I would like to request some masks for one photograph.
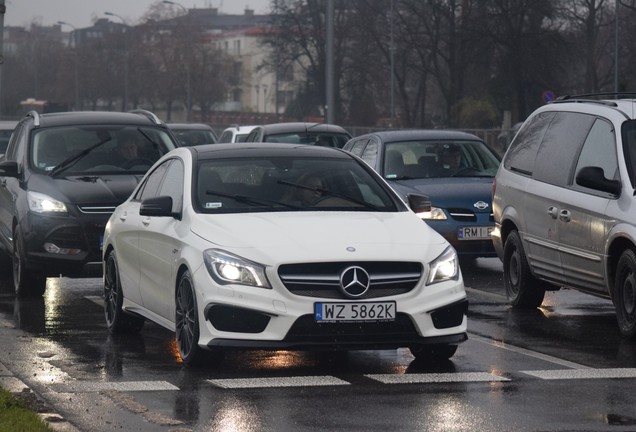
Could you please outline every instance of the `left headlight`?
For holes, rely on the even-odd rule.
[[[28,205],[30,210],[36,213],[67,213],[67,209],[64,203],[44,194],[36,192],[28,191],[27,196]]]
[[[427,286],[436,283],[448,280],[457,280],[459,276],[459,266],[457,254],[455,250],[452,246],[449,246],[442,254],[430,263],[430,271],[427,280]]]
[[[219,284],[238,284],[266,288],[271,288],[266,276],[264,266],[257,263],[218,249],[208,249],[203,252],[203,258],[207,269],[212,278]]]

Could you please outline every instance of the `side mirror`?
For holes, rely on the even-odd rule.
[[[584,187],[609,193],[616,195],[620,195],[621,183],[617,180],[612,180],[605,178],[603,169],[595,166],[589,166],[580,169],[576,176],[576,184]]]
[[[424,195],[414,194],[408,194],[407,197],[409,207],[416,213],[422,213],[431,211],[431,202],[429,197]]]
[[[0,162],[0,176],[7,177],[12,177],[17,178],[19,174],[18,171],[18,163],[15,161],[3,161],[5,162]]]
[[[172,211],[173,202],[171,196],[161,196],[157,197],[153,197],[142,201],[140,209],[140,215],[143,216],[168,217],[176,217],[179,215]]]

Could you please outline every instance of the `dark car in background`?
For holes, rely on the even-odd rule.
[[[350,133],[340,126],[330,124],[299,122],[284,122],[264,125],[255,127],[249,134],[245,141],[248,142],[268,142],[287,143],[317,145],[327,147],[342,148],[347,141],[352,137]]]
[[[0,159],[0,252],[12,258],[12,273],[15,291],[18,296],[38,296],[44,294],[47,276],[89,276],[102,275],[101,250],[104,228],[115,207],[127,199],[147,170],[164,154],[177,147],[176,139],[165,124],[155,115],[147,111],[138,110],[130,113],[104,112],[68,112],[40,114],[32,110],[19,122],[4,154]]]
[[[179,141],[180,146],[193,146],[207,144],[214,144],[218,142],[218,138],[213,128],[209,125],[202,123],[167,123],[167,125],[172,131]]]
[[[16,121],[12,121],[6,120],[8,121],[0,121],[0,155],[4,154],[6,150],[9,140],[14,129],[18,122]]]
[[[443,236],[456,248],[460,258],[496,257],[490,233],[495,227],[492,210],[492,183],[500,162],[500,157],[477,136],[464,132],[444,130],[397,130],[372,133],[356,137],[345,144],[344,149],[358,156],[372,167],[405,199],[409,193],[425,194],[431,199],[432,210],[418,215]]]

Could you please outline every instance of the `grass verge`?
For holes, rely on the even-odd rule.
[[[49,432],[53,430],[39,417],[37,413],[28,408],[28,405],[22,400],[13,396],[10,392],[4,389],[0,388],[0,432]]]

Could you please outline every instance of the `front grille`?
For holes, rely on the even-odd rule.
[[[114,211],[116,207],[114,206],[109,206],[89,205],[85,205],[83,206],[78,206],[79,210],[83,213],[88,214],[112,214]]]
[[[470,209],[450,208],[449,207],[448,211],[451,217],[455,220],[461,222],[477,222],[477,214]],[[490,212],[489,217],[489,221],[494,223],[494,214]]]
[[[370,278],[369,290],[363,295],[359,297],[360,300],[392,296],[407,293],[415,288],[422,276],[423,269],[421,263],[405,262],[335,262],[331,263],[314,263],[288,264],[280,266],[278,272],[282,282],[290,293],[301,296],[334,299],[346,299],[340,288],[340,276],[343,270],[353,265],[361,267],[366,270]]]

